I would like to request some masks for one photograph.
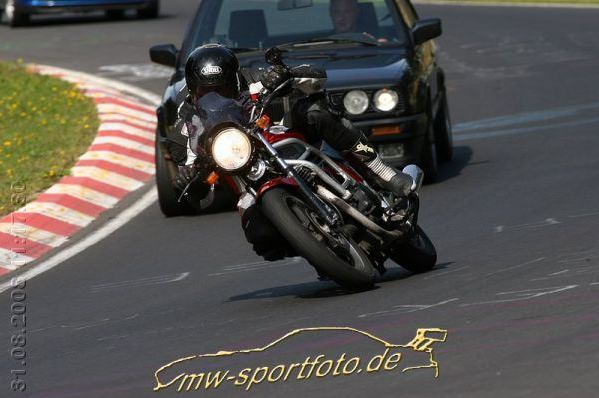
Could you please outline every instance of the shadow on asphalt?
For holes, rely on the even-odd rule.
[[[122,19],[111,19],[107,17],[102,13],[95,12],[88,14],[70,14],[55,16],[39,15],[41,16],[32,16],[31,20],[26,26],[14,28],[15,29],[24,30],[28,28],[33,28],[60,25],[73,25],[91,23],[98,23],[139,22],[145,22],[171,19],[176,17],[176,15],[166,14],[161,14],[157,19],[141,19],[136,17],[135,14],[126,14]],[[4,18],[2,21],[2,25],[7,26]]]
[[[440,164],[438,178],[435,184],[437,184],[459,176],[464,168],[468,166],[473,154],[473,151],[470,146],[454,146],[454,152],[452,161],[445,163]]]
[[[341,288],[333,282],[325,282],[315,281],[311,282],[272,287],[230,297],[228,302],[247,300],[275,298],[280,297],[292,296],[296,298],[309,299],[329,298],[357,294],[361,292],[350,292]],[[415,275],[398,266],[394,266],[388,269],[384,275],[376,280],[377,285],[370,291],[382,288],[377,284],[403,280]],[[435,271],[445,269],[454,262],[444,262],[437,265],[430,273],[434,273]]]

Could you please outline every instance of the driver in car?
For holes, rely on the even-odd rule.
[[[184,165],[179,167],[179,173],[174,182],[176,188],[182,191],[187,188],[192,200],[208,193],[208,186],[203,182],[187,187],[199,172],[205,172],[197,155],[197,142],[202,130],[197,103],[200,98],[210,92],[215,92],[226,98],[238,99],[248,111],[252,105],[249,93],[240,90],[239,62],[234,53],[225,47],[217,44],[208,44],[197,48],[191,53],[186,64],[185,77],[189,94],[179,109],[179,122],[185,122],[181,133],[188,137],[187,159]],[[368,183],[394,193],[399,199],[406,199],[413,181],[411,177],[385,164],[375,149],[362,132],[343,117],[330,108],[325,93],[319,93],[297,100],[290,113],[291,127],[300,130],[312,143],[323,140],[340,153],[357,169],[362,172]],[[292,77],[292,72],[281,64],[271,67],[261,75],[261,84],[270,92]]]
[[[358,32],[358,21],[360,10],[358,0],[331,0],[329,10],[331,19],[335,30],[331,36],[347,34],[359,34],[373,40],[380,42],[387,42],[386,38],[375,38],[370,32]]]
[[[330,0],[330,16],[334,26],[335,32],[339,34],[344,33],[356,32],[357,22],[359,15],[359,8],[357,0]]]

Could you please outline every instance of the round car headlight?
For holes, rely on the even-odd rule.
[[[247,134],[236,128],[226,128],[218,133],[211,144],[212,156],[218,166],[227,171],[231,171],[239,169],[245,166],[250,159],[252,152],[252,145],[250,139]]]
[[[395,109],[399,101],[399,96],[397,92],[393,90],[387,89],[381,89],[375,93],[373,98],[374,106],[380,111],[386,112]]]
[[[353,90],[346,94],[343,101],[345,108],[347,112],[353,115],[358,115],[364,113],[368,108],[369,104],[369,100],[368,96],[364,91],[358,90]]]

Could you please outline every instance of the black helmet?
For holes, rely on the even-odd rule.
[[[222,45],[212,44],[208,44],[197,48],[191,53],[186,63],[185,73],[185,77],[189,93],[196,98],[202,96],[208,92],[215,91],[224,96],[231,98],[236,97],[239,92],[239,82],[238,77],[239,63],[237,58],[233,52]]]

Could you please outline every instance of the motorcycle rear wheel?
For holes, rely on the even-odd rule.
[[[436,264],[437,258],[436,250],[433,244],[424,231],[417,225],[414,236],[410,241],[403,243],[394,249],[394,253],[389,257],[395,262],[412,273],[422,273],[430,271]]]
[[[344,288],[353,291],[361,291],[371,289],[374,283],[375,270],[367,256],[357,243],[351,239],[332,231],[323,232],[323,226],[315,220],[315,214],[302,199],[283,188],[273,188],[264,194],[261,204],[262,210],[281,234],[297,252],[316,268],[319,273],[327,276]],[[333,235],[343,248],[337,247],[335,251],[331,242]]]

